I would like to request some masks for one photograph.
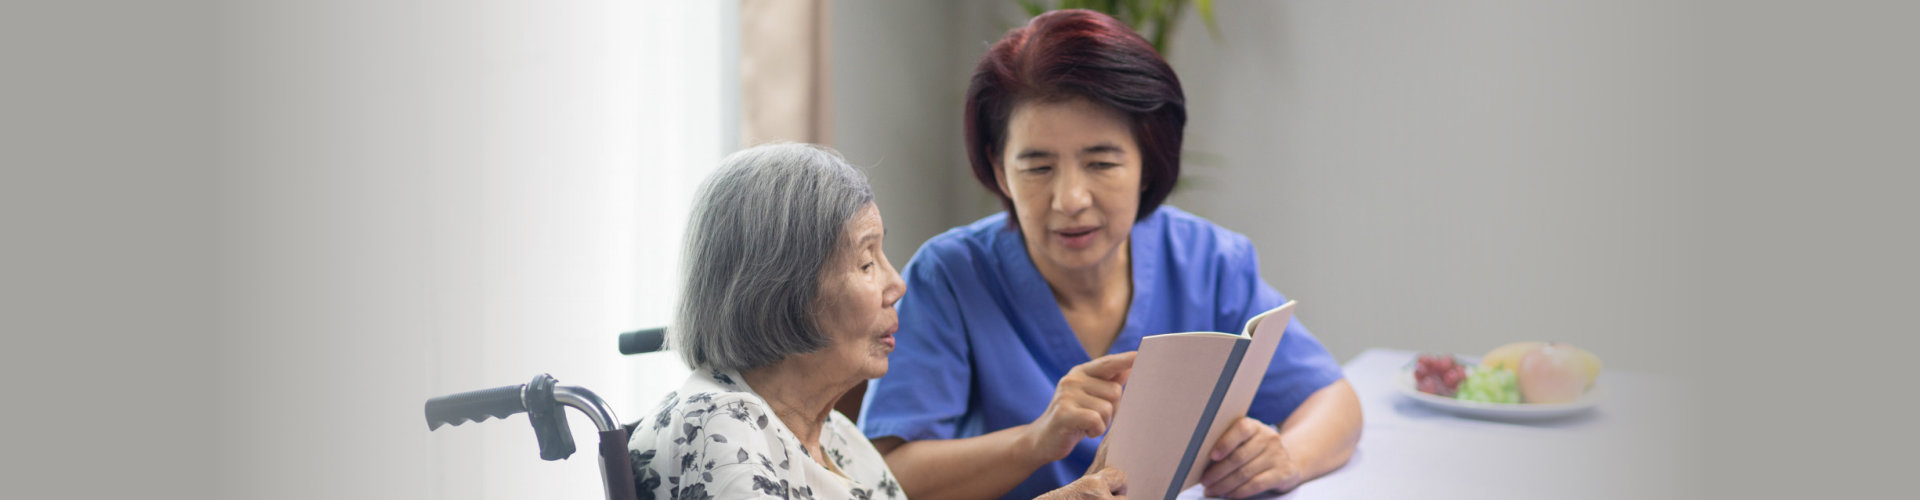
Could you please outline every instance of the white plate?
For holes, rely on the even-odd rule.
[[[1425,393],[1418,390],[1414,374],[1417,366],[1416,362],[1404,366],[1396,378],[1395,385],[1403,395],[1420,403],[1444,411],[1468,417],[1497,420],[1537,420],[1563,417],[1589,410],[1596,405],[1601,396],[1600,386],[1596,384],[1588,389],[1580,398],[1573,402],[1552,404],[1513,404],[1467,401]],[[1460,357],[1463,362],[1471,358]]]

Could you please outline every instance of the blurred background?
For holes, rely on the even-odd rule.
[[[600,495],[590,452],[563,463],[541,463],[523,420],[426,432],[419,404],[433,395],[519,383],[542,371],[598,392],[632,420],[685,374],[667,355],[618,356],[614,334],[667,322],[681,230],[693,186],[728,152],[769,138],[824,142],[869,171],[889,230],[886,253],[901,266],[926,238],[999,210],[966,169],[959,118],[966,79],[985,46],[1026,17],[1017,1],[258,1],[239,2],[37,2],[0,17],[6,76],[6,193],[7,377],[32,388],[8,405],[8,429],[33,456],[5,472],[7,486],[79,499],[130,493],[229,498],[591,498]],[[1767,270],[1807,268],[1729,250],[1746,242],[1787,245],[1856,219],[1758,211],[1736,203],[1891,200],[1914,184],[1774,174],[1758,146],[1787,137],[1826,152],[1821,120],[1801,121],[1808,133],[1729,135],[1709,115],[1748,125],[1775,115],[1738,113],[1794,78],[1721,79],[1719,71],[1820,63],[1839,53],[1874,61],[1911,60],[1910,44],[1842,38],[1874,53],[1726,40],[1706,26],[1760,11],[1827,34],[1874,33],[1749,5],[1669,1],[1451,2],[1215,1],[1215,28],[1191,12],[1172,26],[1165,54],[1184,82],[1189,114],[1184,176],[1170,203],[1249,236],[1259,251],[1265,280],[1301,304],[1300,317],[1341,361],[1374,347],[1476,354],[1512,340],[1561,340],[1589,348],[1615,368],[1708,385],[1709,333],[1772,324],[1781,313],[1748,310],[1749,299],[1824,298],[1844,284],[1776,284]],[[1866,207],[1890,237],[1913,237],[1910,209]],[[1881,100],[1857,109],[1896,121],[1912,133],[1911,105]],[[1904,72],[1857,79],[1908,94]],[[1870,255],[1911,257],[1911,245],[1860,244]],[[1817,189],[1836,179],[1878,194]],[[111,466],[111,485],[78,472]],[[1715,437],[1703,434],[1674,449],[1698,450]],[[591,445],[590,426],[575,420],[576,441]],[[1846,267],[1849,256],[1800,261]],[[1754,28],[1755,41],[1783,32]]]

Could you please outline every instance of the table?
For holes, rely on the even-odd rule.
[[[1607,391],[1594,410],[1557,420],[1519,423],[1473,420],[1429,408],[1398,393],[1393,378],[1419,354],[1411,350],[1369,349],[1344,364],[1344,372],[1360,398],[1364,416],[1363,433],[1353,458],[1342,468],[1282,495],[1269,495],[1264,498],[1299,499],[1435,499],[1696,498],[1700,496],[1701,447],[1698,391],[1678,379],[1608,369],[1595,383]],[[1180,494],[1180,499],[1202,499],[1199,485]]]

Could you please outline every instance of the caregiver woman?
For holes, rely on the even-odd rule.
[[[1181,84],[1169,66],[1145,40],[1112,17],[1088,11],[1055,11],[1035,18],[995,43],[977,65],[965,99],[965,138],[972,171],[983,186],[1001,200],[1006,211],[938,235],[917,251],[906,268],[907,292],[897,305],[901,333],[890,372],[869,384],[860,424],[909,495],[917,499],[1002,497],[1030,498],[1079,478],[1093,460],[1143,335],[1202,330],[1238,332],[1249,318],[1287,300],[1260,277],[1256,254],[1247,238],[1163,203],[1177,177],[1185,113]],[[1290,323],[1247,417],[1235,424],[1210,454],[1217,461],[1202,474],[1207,496],[1243,497],[1270,490],[1288,490],[1347,462],[1361,430],[1361,407],[1334,359],[1297,320]]]

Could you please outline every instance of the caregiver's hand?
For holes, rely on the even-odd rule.
[[[1045,412],[1036,420],[1025,427],[1035,458],[1042,463],[1055,461],[1066,457],[1082,439],[1104,435],[1110,424],[1120,399],[1122,386],[1138,352],[1129,352],[1104,356],[1076,366],[1060,380],[1055,393]]]
[[[1041,495],[1035,500],[1066,500],[1089,499],[1125,499],[1125,475],[1119,469],[1108,467],[1082,477],[1060,488]]]
[[[1207,497],[1242,498],[1273,489],[1289,489],[1300,482],[1301,474],[1284,447],[1278,429],[1254,419],[1243,417],[1220,438],[1209,457],[1215,462],[1206,469],[1201,480]]]

